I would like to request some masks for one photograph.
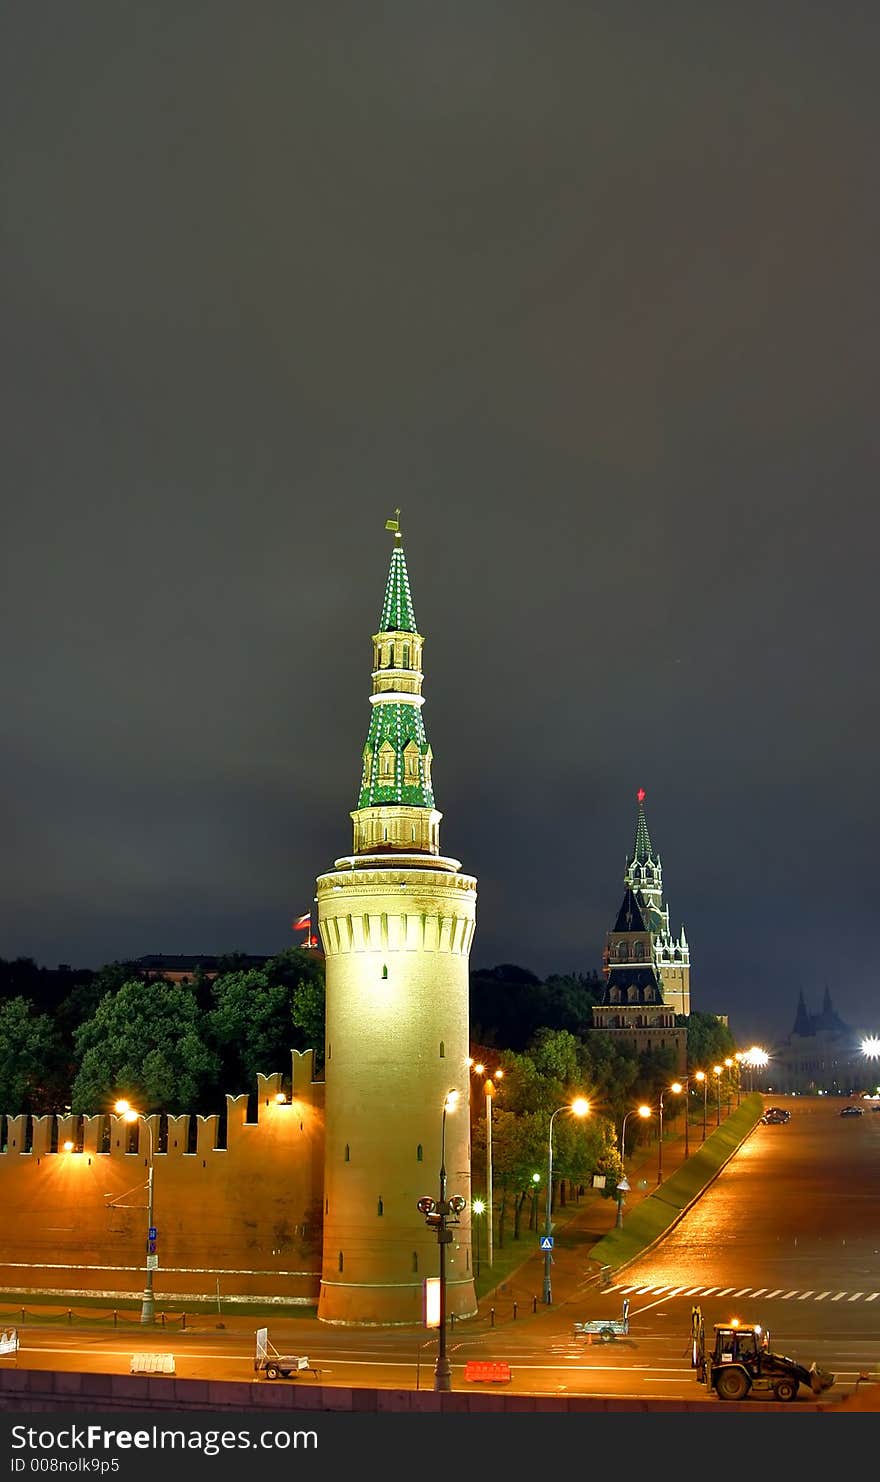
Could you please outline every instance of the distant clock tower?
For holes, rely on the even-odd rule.
[[[326,959],[325,1134],[323,1261],[318,1317],[341,1324],[413,1324],[422,1320],[424,1280],[438,1275],[438,1240],[415,1205],[424,1196],[438,1197],[443,1107],[450,1089],[461,1093],[457,1108],[445,1118],[445,1161],[448,1195],[461,1194],[468,1202],[445,1253],[447,1313],[465,1317],[476,1311],[470,1240],[469,1055],[469,954],[475,928],[476,881],[453,859],[441,855],[432,776],[432,754],[422,721],[423,639],[416,626],[399,522],[390,521],[394,542],[379,627],[373,638],[372,707],[350,853],[317,880],[318,927]]]

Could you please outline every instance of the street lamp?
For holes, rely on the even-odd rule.
[[[713,1073],[716,1078],[716,1126],[720,1126],[721,1116],[721,1079],[723,1072],[723,1068],[720,1064],[713,1066]]]
[[[734,1059],[736,1063],[736,1085],[737,1107],[741,1105],[741,1093],[742,1065],[744,1058],[743,1052],[735,1052]]]
[[[706,1074],[703,1070],[699,1070],[694,1074],[694,1079],[703,1085],[704,1097],[702,1138],[704,1142],[707,1135],[707,1101],[708,1079]]]
[[[480,1274],[480,1217],[484,1214],[486,1207],[485,1202],[479,1199],[472,1200],[471,1210],[474,1217],[475,1249],[475,1277],[478,1278]]]
[[[730,1116],[732,1107],[732,1074],[735,1061],[729,1057],[725,1058],[724,1065],[727,1070],[727,1115]]]
[[[617,1203],[616,1228],[621,1228],[623,1225],[623,1200],[625,1193],[629,1192],[630,1186],[624,1173],[616,1187]]]
[[[630,1116],[636,1115],[644,1120],[650,1118],[652,1114],[652,1110],[650,1106],[642,1104],[636,1108],[632,1108],[625,1113],[623,1120],[621,1131],[620,1147],[621,1161],[625,1156],[625,1132],[627,1122]]]
[[[662,1181],[663,1124],[663,1116],[664,1096],[666,1088],[675,1095],[681,1094],[682,1088],[680,1082],[674,1082],[670,1087],[661,1089],[659,1096],[659,1128],[658,1151],[658,1176],[657,1180],[658,1186]]]
[[[445,1155],[446,1115],[454,1110],[460,1098],[459,1090],[451,1089],[447,1094],[443,1104],[441,1124],[441,1143],[439,1181],[439,1201],[426,1197],[417,1201],[417,1208],[424,1214],[428,1227],[436,1229],[439,1251],[439,1283],[438,1351],[434,1372],[434,1391],[451,1391],[451,1372],[446,1350],[446,1247],[454,1238],[448,1223],[456,1224],[466,1202],[463,1196],[455,1195],[447,1200]]]
[[[154,1158],[152,1123],[140,1112],[133,1108],[127,1100],[121,1099],[115,1103],[114,1109],[128,1125],[140,1122],[146,1127],[149,1138],[148,1177],[147,1182],[147,1225],[148,1229],[145,1254],[146,1264],[145,1284],[142,1300],[141,1323],[145,1324],[154,1322],[153,1272],[156,1265],[153,1204]]]
[[[556,1109],[551,1115],[549,1125],[545,1231],[545,1243],[543,1293],[543,1299],[546,1304],[550,1304],[552,1300],[551,1273],[551,1248],[550,1243],[552,1230],[551,1217],[553,1153],[553,1122],[560,1113],[569,1112],[579,1118],[589,1114],[590,1104],[585,1098],[577,1097],[570,1103]]]
[[[486,1077],[484,1084],[486,1129],[486,1201],[487,1223],[487,1262],[490,1270],[494,1263],[493,1183],[492,1124],[492,1100],[496,1092],[495,1081],[503,1078],[504,1073],[501,1068],[488,1073],[484,1064],[471,1062],[471,1067],[475,1074]]]

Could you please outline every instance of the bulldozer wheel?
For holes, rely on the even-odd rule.
[[[716,1389],[720,1399],[734,1401],[745,1399],[750,1386],[746,1375],[741,1369],[734,1368],[721,1370],[716,1380]]]
[[[773,1391],[776,1399],[785,1402],[793,1401],[796,1397],[798,1389],[798,1384],[794,1379],[786,1377],[776,1381],[773,1386]]]

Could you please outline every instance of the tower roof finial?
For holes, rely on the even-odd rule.
[[[395,536],[395,543],[402,542],[402,532],[400,528],[400,515],[401,511],[399,507],[394,510],[394,518],[386,520],[385,525],[386,530],[393,531]]]

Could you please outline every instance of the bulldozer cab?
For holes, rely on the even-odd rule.
[[[766,1341],[760,1327],[756,1325],[744,1325],[716,1324],[714,1328],[715,1342],[712,1358],[715,1364],[746,1363],[755,1363],[766,1346]]]

